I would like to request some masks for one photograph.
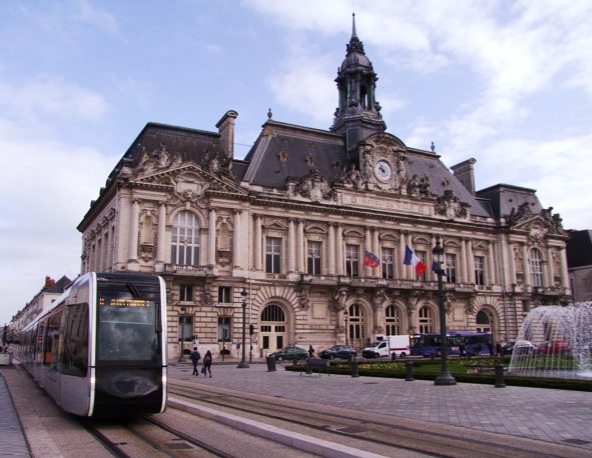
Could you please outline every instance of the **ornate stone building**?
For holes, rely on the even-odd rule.
[[[397,137],[387,132],[376,97],[377,76],[354,29],[336,79],[339,102],[330,131],[277,122],[270,111],[259,136],[244,160],[236,159],[233,152],[236,111],[227,111],[212,132],[148,123],[108,177],[105,185],[78,227],[83,236],[82,270],[155,272],[163,276],[168,288],[169,355],[176,358],[183,351],[178,343],[198,339],[201,348],[240,354],[244,300],[247,330],[252,323],[254,333],[246,337],[255,357],[290,344],[319,349],[346,342],[360,348],[377,334],[440,331],[436,275],[429,269],[418,277],[412,267],[403,264],[407,246],[430,268],[433,248],[439,240],[445,250],[446,311],[449,330],[491,330],[498,341],[513,340],[529,308],[570,299],[565,250],[567,237],[558,216],[540,205],[534,190],[502,184],[475,192],[472,158],[448,170],[432,147],[430,151],[408,147]],[[378,267],[365,264],[366,251],[378,258]]]

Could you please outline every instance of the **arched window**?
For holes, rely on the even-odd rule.
[[[285,315],[282,309],[277,305],[273,304],[266,307],[263,311],[261,315],[261,322],[285,322]]]
[[[533,248],[530,252],[531,278],[533,287],[543,287],[543,271],[542,258],[539,250]]]
[[[485,311],[481,310],[477,313],[476,318],[476,322],[477,326],[476,331],[479,332],[490,332],[491,330],[491,322],[490,317]]]
[[[397,308],[393,305],[391,305],[386,308],[385,313],[385,320],[386,324],[385,329],[387,335],[397,335],[401,334],[401,326],[399,312]]]
[[[179,265],[199,265],[200,236],[200,226],[198,218],[192,212],[186,211],[182,211],[177,214],[173,221],[171,251],[171,263]]]

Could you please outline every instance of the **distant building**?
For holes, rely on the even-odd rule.
[[[57,282],[48,276],[46,276],[44,285],[38,293],[27,303],[25,307],[14,316],[11,322],[11,329],[22,329],[38,315],[49,308],[54,300],[58,298],[65,290],[72,281],[67,277],[63,275]]]
[[[490,330],[498,341],[514,340],[529,308],[571,299],[565,249],[567,237],[558,215],[542,207],[533,189],[502,184],[475,191],[472,158],[448,169],[435,151],[409,147],[386,129],[376,97],[377,76],[354,30],[336,78],[339,102],[329,131],[277,122],[270,111],[254,146],[242,161],[233,156],[236,111],[228,111],[217,124],[215,132],[151,123],[146,125],[107,178],[106,184],[78,226],[83,236],[82,271],[155,272],[163,276],[168,288],[169,355],[176,356],[187,350],[197,335],[200,348],[240,354],[243,292],[246,305],[246,327],[255,326],[247,343],[257,357],[290,344],[320,350],[340,342],[363,348],[375,335],[440,331],[436,275],[432,271],[432,250],[439,240],[445,250],[446,311],[449,330]],[[409,249],[429,269],[420,274],[403,262]]]
[[[567,255],[570,280],[574,298],[576,302],[592,301],[592,230],[582,230],[580,231],[569,231],[569,239],[567,243]]]

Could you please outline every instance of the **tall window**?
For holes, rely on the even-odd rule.
[[[313,275],[321,275],[321,242],[315,241],[308,241],[307,246],[307,270],[308,274]]]
[[[182,301],[188,302],[193,301],[192,286],[190,285],[180,285],[180,289],[179,300]]]
[[[485,262],[485,258],[481,256],[477,256],[474,258],[475,272],[475,284],[481,286],[485,285],[485,272],[484,268]]]
[[[191,342],[193,339],[193,323],[192,316],[179,316],[179,341],[186,342]]]
[[[229,286],[219,286],[218,291],[218,303],[231,303],[232,301],[231,296],[232,288]]]
[[[434,332],[433,327],[433,319],[430,307],[422,306],[419,311],[419,333],[427,333]]]
[[[394,250],[391,248],[382,248],[382,264],[381,262],[382,269],[382,278],[389,279],[393,279],[394,277],[393,259],[394,255]]]
[[[386,308],[385,313],[385,318],[386,324],[385,329],[386,335],[397,335],[401,334],[401,325],[398,310],[395,306],[391,305]]]
[[[176,215],[173,221],[171,252],[171,263],[181,265],[199,265],[200,236],[200,226],[196,215],[188,211],[182,211]]]
[[[231,336],[230,333],[231,324],[230,317],[218,317],[218,341],[226,342],[230,341]]]
[[[446,276],[445,278],[447,282],[452,283],[456,283],[456,254],[446,254],[445,267]]]
[[[359,245],[351,245],[347,244],[346,247],[346,272],[347,276],[357,277],[359,274]]]
[[[267,237],[266,240],[266,273],[281,273],[281,238]]]
[[[532,249],[530,253],[531,274],[532,280],[532,287],[543,287],[543,272],[542,259],[540,253],[537,249]]]

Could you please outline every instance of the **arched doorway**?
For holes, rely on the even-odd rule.
[[[352,304],[348,309],[347,336],[346,334],[347,344],[357,349],[363,349],[367,344],[366,338],[364,310],[359,304]]]
[[[285,314],[282,308],[276,304],[270,304],[261,311],[260,324],[260,342],[261,348],[264,354],[273,352],[283,348],[289,344],[288,339],[287,326],[287,322]]]

